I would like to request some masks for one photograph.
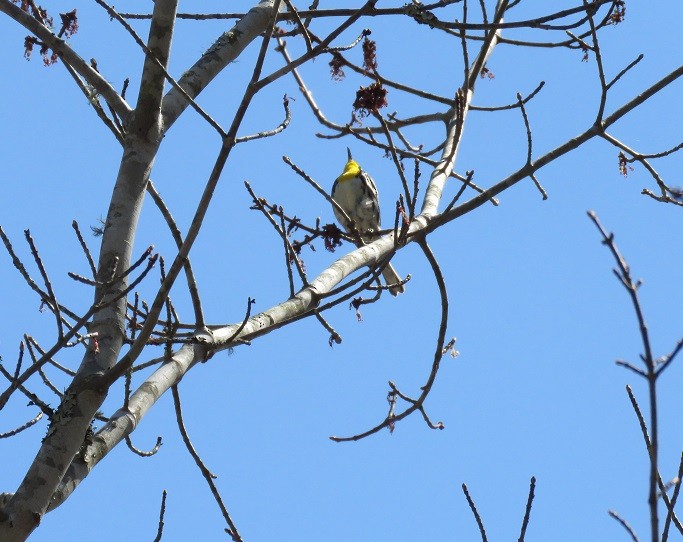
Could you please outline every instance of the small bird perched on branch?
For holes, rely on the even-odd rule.
[[[360,166],[352,157],[351,151],[347,148],[348,160],[341,175],[335,181],[333,185],[331,195],[333,199],[346,213],[353,223],[354,228],[362,235],[363,240],[371,241],[373,236],[366,233],[380,231],[380,213],[377,187],[368,173],[362,170]],[[389,262],[384,268],[382,274],[389,287],[390,293],[395,296],[405,291],[400,277]],[[352,233],[353,229],[343,215],[333,206],[335,217],[348,233]]]

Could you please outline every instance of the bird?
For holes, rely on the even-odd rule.
[[[333,206],[335,217],[348,233],[353,233],[353,229],[360,233],[364,241],[371,241],[373,236],[366,232],[377,232],[381,229],[380,222],[380,212],[377,188],[372,178],[353,158],[350,150],[347,146],[348,160],[341,174],[334,182],[331,193],[332,198],[353,223],[353,227],[337,207]],[[382,274],[389,288],[389,292],[394,296],[405,291],[402,280],[392,265],[388,263],[383,269]],[[361,247],[361,242],[356,244]]]

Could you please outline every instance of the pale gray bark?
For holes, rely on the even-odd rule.
[[[97,333],[98,349],[91,345],[86,353],[74,381],[67,391],[40,449],[20,486],[3,511],[9,517],[9,521],[0,521],[0,539],[9,542],[25,540],[40,521],[47,509],[68,467],[79,452],[92,420],[107,395],[107,389],[98,385],[96,378],[116,363],[123,342],[125,323],[125,297],[95,314],[89,331]],[[132,248],[147,181],[161,137],[161,100],[164,82],[155,63],[147,59],[144,69],[138,103],[133,113],[125,143],[120,169],[114,189],[102,241],[97,279],[103,284],[95,289],[95,303],[113,298],[126,288],[126,279],[110,282],[130,266]],[[177,0],[156,0],[148,45],[164,65],[168,62]]]
[[[209,83],[232,62],[237,59],[244,49],[266,29],[273,17],[274,0],[262,0],[253,8],[228,31],[221,35],[214,43],[178,81],[179,85],[184,89],[191,98],[196,98]],[[188,106],[188,101],[176,88],[172,88],[164,98],[163,107],[163,127],[166,132]]]
[[[358,270],[379,265],[398,249],[393,234],[388,234],[339,258],[290,298],[247,320],[216,329],[196,331],[195,342],[183,346],[157,368],[130,397],[127,405],[115,412],[90,443],[81,450],[85,434],[96,412],[106,397],[110,383],[103,378],[119,361],[125,333],[126,299],[121,299],[96,313],[88,330],[97,334],[98,349],[91,345],[38,453],[22,484],[13,496],[5,494],[0,501],[0,540],[13,542],[26,539],[45,512],[62,504],[100,461],[134,430],[160,397],[195,365],[221,350],[235,346],[235,339],[250,341],[309,315],[325,301],[326,295]],[[143,69],[138,102],[133,112],[106,82],[63,42],[52,41],[56,51],[109,101],[126,122],[127,130],[120,167],[112,195],[100,251],[95,301],[113,299],[127,288],[127,279],[111,281],[129,267],[146,187],[164,134],[189,105],[188,98],[174,87],[165,95],[166,75],[154,59],[147,58]],[[439,208],[445,183],[454,170],[465,121],[478,77],[499,40],[507,0],[499,0],[493,21],[496,26],[485,39],[456,97],[457,106],[451,108],[441,158],[431,175],[422,203],[421,212],[410,224],[408,242],[419,241],[430,231],[482,204],[545,165],[596,136],[610,124],[682,75],[683,67],[676,70],[609,117],[520,170],[464,204],[440,214]],[[278,1],[262,0],[229,31],[221,35],[209,49],[177,82],[194,99],[251,43],[270,28]],[[177,0],[156,0],[152,25],[147,45],[160,63],[166,67],[170,51]],[[48,40],[52,40],[36,22],[8,0],[0,0],[0,9]],[[260,82],[264,86],[315,55],[310,52]],[[229,148],[224,146],[218,161],[227,159]],[[339,34],[334,31],[327,39],[327,43]],[[235,134],[239,123],[237,119],[232,128]]]
[[[79,453],[91,421],[106,397],[107,387],[102,385],[101,377],[118,361],[125,333],[125,297],[95,313],[88,332],[97,334],[97,348],[91,343],[74,380],[57,412],[55,420],[23,482],[14,494],[3,494],[4,505],[0,519],[0,539],[9,542],[25,540],[36,527],[45,512],[56,507],[64,500],[105,453],[98,454],[92,447]],[[155,60],[149,57],[145,59],[137,107],[128,115],[129,109],[120,105],[119,111],[128,122],[120,168],[113,191],[102,240],[98,268],[98,281],[102,284],[96,288],[95,302],[105,302],[118,296],[127,286],[127,279],[111,281],[130,267],[136,231],[147,184],[163,134],[162,99],[166,81],[164,71]],[[191,79],[194,97],[256,37],[265,31],[272,18],[275,1],[262,1],[245,18],[245,22],[233,30],[233,35],[246,36],[236,42],[226,34],[195,64],[195,77]],[[148,409],[174,381],[165,380],[167,373],[157,371],[149,380],[160,379],[159,394],[149,393],[151,388],[144,384],[131,398],[129,408],[131,414],[121,411],[113,417],[121,423],[110,425],[104,429],[116,428],[112,438],[97,437],[96,444],[117,443],[132,430]],[[178,0],[158,0],[155,5],[147,46],[165,69],[168,61]],[[101,85],[104,80],[59,39],[54,45],[69,52],[63,57],[77,66],[85,65],[88,69],[81,73],[89,83]],[[37,25],[42,27],[36,30],[54,41],[39,23],[6,0],[0,0],[0,7],[30,28]],[[167,103],[176,105],[169,118],[169,126],[187,106],[187,99],[170,91]],[[197,358],[182,351],[175,356],[195,362]],[[120,98],[111,102],[125,104]]]

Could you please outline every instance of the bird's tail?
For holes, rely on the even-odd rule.
[[[399,293],[403,293],[405,290],[404,286],[401,282],[401,277],[397,273],[391,263],[387,264],[382,273],[384,279],[389,286],[389,291],[393,296],[397,296]]]

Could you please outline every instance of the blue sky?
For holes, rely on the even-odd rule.
[[[616,358],[637,362],[641,347],[628,297],[611,273],[614,263],[585,212],[595,210],[644,284],[640,292],[656,355],[667,354],[683,335],[680,242],[681,209],[654,202],[639,193],[655,185],[640,166],[625,178],[618,173],[616,150],[597,140],[538,172],[550,198],[544,202],[529,179],[501,194],[499,207],[485,206],[447,225],[428,238],[450,286],[449,336],[457,337],[458,358],[446,357],[427,405],[429,415],[447,426],[444,431],[430,431],[418,415],[359,443],[335,444],[327,437],[356,434],[380,422],[386,414],[387,379],[413,397],[428,377],[438,324],[439,302],[434,280],[418,247],[408,246],[393,260],[399,273],[413,275],[404,295],[362,308],[362,323],[342,304],[327,315],[344,342],[330,349],[326,333],[313,319],[296,323],[193,369],[180,385],[188,431],[212,472],[244,540],[476,540],[479,532],[459,486],[465,482],[477,504],[491,541],[517,539],[531,475],[538,481],[527,541],[623,540],[627,535],[606,511],[615,508],[645,539],[648,532],[646,452],[624,388],[629,383],[644,406],[647,388],[635,375],[613,365]],[[37,56],[27,63],[22,56],[23,30],[4,18],[2,60],[7,78],[0,109],[4,133],[0,223],[28,263],[22,230],[30,228],[62,301],[83,312],[90,303],[90,290],[65,276],[88,269],[69,225],[75,218],[86,232],[105,215],[121,151],[60,65],[45,69]],[[333,221],[332,211],[280,159],[285,154],[328,189],[344,165],[347,145],[376,180],[386,209],[401,186],[392,164],[381,152],[354,141],[316,139],[317,126],[293,79],[285,77],[256,97],[240,135],[271,128],[281,122],[281,95],[293,96],[291,125],[281,136],[237,147],[226,169],[192,257],[209,322],[230,323],[241,320],[248,296],[256,299],[254,310],[265,310],[289,296],[281,243],[263,217],[253,211],[242,181],[249,180],[257,193],[310,223]],[[58,542],[97,531],[99,540],[154,539],[162,489],[168,490],[165,540],[222,540],[222,518],[176,429],[171,396],[163,397],[132,436],[138,448],[151,448],[159,434],[165,443],[155,457],[143,460],[121,446],[102,462],[62,508],[46,516],[31,540]],[[589,127],[598,108],[595,62],[581,62],[581,52],[550,49],[521,50],[500,44],[488,64],[496,79],[478,81],[475,105],[508,104],[546,80],[546,87],[528,107],[536,157]],[[680,64],[679,27],[683,9],[678,2],[630,2],[625,23],[605,30],[601,42],[608,76],[616,74],[642,51],[646,58],[609,94],[608,113]],[[450,96],[460,82],[463,61],[458,46],[426,28],[377,18],[365,22],[377,40],[379,67],[383,75]],[[219,146],[218,138],[198,116],[188,111],[166,136],[152,176],[182,228],[186,230]],[[475,181],[487,187],[523,165],[527,142],[519,111],[496,114],[471,112],[456,170],[475,170]],[[130,76],[132,97],[138,85],[142,57],[122,30],[90,2],[61,7],[78,9],[82,28],[70,43],[85,58],[96,57],[101,73],[118,88]],[[53,340],[53,321],[18,276],[7,255],[0,255],[0,294],[5,308],[0,341],[3,364],[13,367],[22,333],[30,333],[46,346]],[[610,131],[641,152],[658,152],[681,142],[680,81]],[[675,476],[682,448],[680,361],[670,367],[660,381],[661,473],[665,480]],[[327,117],[344,124],[361,79],[350,75],[342,84],[330,80],[326,57],[301,69]],[[199,103],[226,127],[251,72],[256,49],[252,47],[201,96]],[[0,445],[0,490],[14,491],[46,431],[45,422]],[[205,50],[228,23],[178,22],[170,71],[178,76]],[[148,200],[141,221],[136,253],[151,244],[169,259],[174,248],[159,215]],[[16,396],[0,418],[0,432],[16,426],[35,414]],[[388,109],[405,116],[433,111],[429,106],[391,90]],[[303,255],[311,277],[335,259],[320,243]],[[683,185],[680,154],[656,163],[670,185]],[[443,136],[442,126],[431,125],[408,133],[412,140],[429,145]],[[509,17],[514,21],[544,13],[546,2],[526,0]],[[182,280],[171,294],[182,318],[192,317]],[[122,391],[116,388],[105,403],[105,415],[120,407]],[[82,352],[75,348],[58,359],[76,368]],[[265,71],[280,67],[281,59],[270,49]],[[352,42],[362,26],[344,34],[339,43]],[[139,3],[120,2],[116,9],[134,11]],[[225,9],[217,2],[201,6],[207,12]],[[248,9],[250,2],[231,2],[231,10]],[[156,282],[141,289],[149,298]],[[458,187],[449,184],[445,201]],[[180,11],[199,9],[189,2]],[[146,37],[146,25],[134,26]]]

